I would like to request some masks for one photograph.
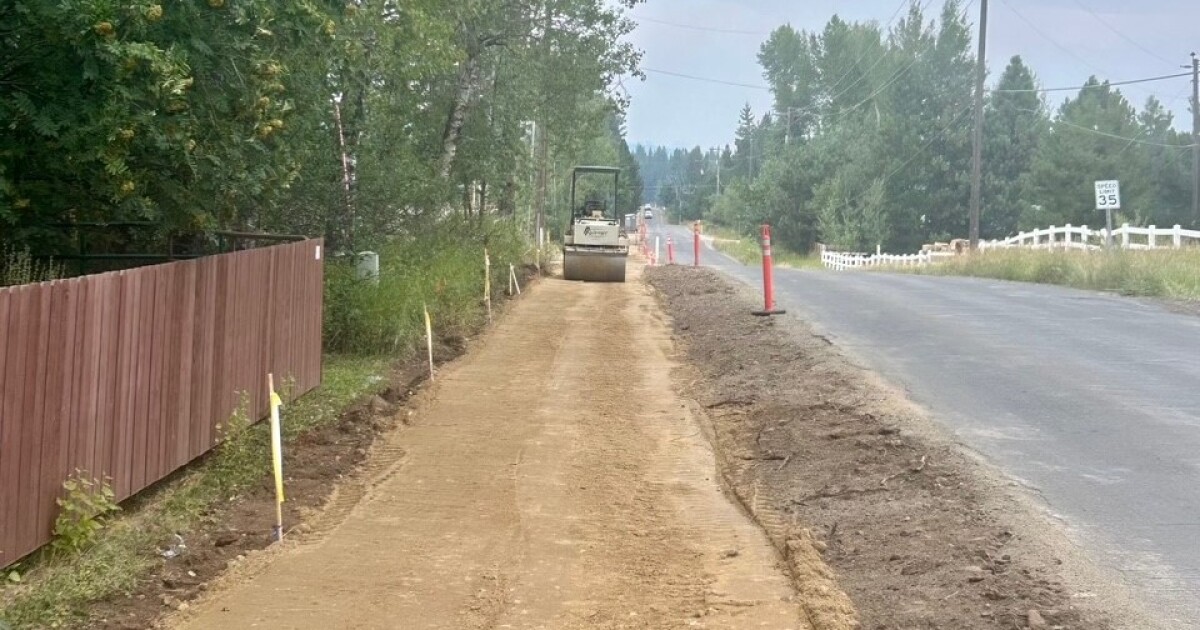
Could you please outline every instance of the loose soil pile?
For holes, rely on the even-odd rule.
[[[777,319],[752,317],[753,303],[716,271],[680,267],[661,267],[648,270],[648,281],[660,291],[695,372],[691,395],[707,410],[726,481],[791,563],[800,591],[831,586],[820,559],[829,565],[858,610],[860,626],[872,630],[1066,628],[1096,630],[1126,626],[1098,606],[1111,604],[1071,587],[1075,559],[1061,538],[1046,534],[1045,521],[983,465],[941,434],[915,408],[843,357],[831,344],[791,317]],[[823,627],[844,627],[837,617]]]

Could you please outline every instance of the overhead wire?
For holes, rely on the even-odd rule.
[[[830,88],[831,92],[837,89],[848,78],[853,74],[853,69],[857,67],[871,52],[870,50],[864,50],[860,56],[851,64],[851,70],[849,70],[836,82]],[[902,0],[887,22],[885,29],[890,29],[906,6],[910,5],[911,0]],[[867,71],[860,74],[860,79],[876,67],[883,60],[882,54],[879,59]],[[922,10],[926,9],[932,0],[922,5]]]
[[[1146,48],[1138,41],[1126,35],[1090,8],[1081,0],[1073,0],[1077,5],[1112,32],[1122,39],[1126,41],[1146,54],[1158,60],[1168,64],[1175,63]]]
[[[667,26],[688,30],[728,34],[762,36],[772,34],[768,31],[757,31],[730,29],[710,27],[680,23],[657,19],[643,16],[631,15],[632,18],[640,22],[647,22]]]
[[[1061,117],[1050,121],[1052,125],[1061,125],[1097,135],[1120,140],[1128,141],[1133,143],[1159,147],[1191,149],[1196,145],[1193,144],[1180,145],[1160,143],[1144,140],[1134,137],[1123,136],[1118,134],[1114,134],[1072,123],[1061,119]],[[1018,111],[1030,113],[1041,113],[1037,110],[1022,108],[1014,108]]]
[[[1071,91],[1081,91],[1087,89],[1095,89],[1107,87],[1115,87],[1147,83],[1192,76],[1192,72],[1185,72],[1130,80],[1116,81],[1106,81],[1093,85],[1087,85],[1067,87],[1023,89],[992,89],[987,91],[994,93],[1041,93]]]
[[[1051,44],[1070,57],[1089,69],[1093,74],[1101,76],[1109,74],[1094,65],[1089,61],[1063,45],[1044,31],[1032,20],[1014,6],[1007,0],[1000,0],[1001,3],[1012,13],[1023,22],[1036,34]],[[1144,90],[1138,90],[1152,95],[1154,93]]]
[[[659,74],[692,80],[710,83],[761,90],[770,91],[770,86],[750,84],[694,75],[672,71],[658,69],[646,67],[641,67],[642,71],[654,74]]]
[[[1155,82],[1191,76],[1192,72],[1179,73],[1119,81],[1107,81],[1093,85],[1066,86],[1046,88],[1018,89],[1003,89],[991,88],[985,91],[989,93],[1044,93],[1078,91],[1108,87],[1117,87]],[[672,76],[706,82],[769,91],[773,88],[768,86],[735,82],[659,69],[647,68],[640,68],[647,72]],[[811,108],[788,108],[794,113],[801,113],[815,109]],[[1184,97],[1178,96],[1164,99],[1168,102],[1179,100]],[[788,109],[780,110],[780,113],[786,113]]]

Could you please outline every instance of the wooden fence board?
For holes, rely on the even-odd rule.
[[[78,470],[97,478],[109,478],[118,499],[127,498],[212,448],[244,396],[253,417],[260,418],[267,412],[266,373],[275,373],[280,392],[298,397],[320,383],[323,261],[314,254],[321,241],[306,241],[195,260],[20,287],[0,288],[0,566],[6,566],[49,541],[63,482]]]
[[[31,316],[35,324],[31,329],[33,337],[27,349],[26,360],[27,375],[25,385],[22,417],[20,486],[21,496],[18,506],[21,520],[18,531],[19,539],[26,539],[37,536],[39,523],[37,516],[37,489],[40,485],[41,447],[42,438],[41,425],[41,416],[45,393],[47,361],[46,355],[49,341],[50,292],[45,285],[34,286],[31,297]]]
[[[25,303],[28,297],[25,291],[14,289],[5,292],[8,315],[7,325],[1,331],[10,331],[3,342],[4,356],[0,358],[5,364],[4,390],[0,400],[4,421],[0,428],[0,562],[8,563],[15,559],[19,511],[17,507],[19,484],[19,454],[17,437],[20,431],[20,402],[23,397],[23,384],[24,374],[23,363],[24,347],[30,338],[25,329],[28,324]]]

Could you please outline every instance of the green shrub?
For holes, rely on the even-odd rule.
[[[522,265],[530,258],[531,248],[512,221],[492,220],[481,226],[455,217],[426,224],[403,236],[393,238],[379,247],[380,275],[378,283],[356,278],[353,260],[346,258],[330,260],[326,269],[325,298],[325,345],[329,351],[365,354],[392,353],[409,349],[423,336],[422,304],[427,304],[438,330],[444,333],[462,330],[482,320],[486,315],[483,301],[484,249],[488,250],[492,264],[492,292],[495,297],[507,285],[508,264]]]
[[[64,495],[55,500],[60,509],[54,525],[52,548],[57,552],[77,553],[91,546],[104,526],[104,520],[106,516],[121,509],[116,505],[114,492],[108,480],[93,479],[78,469],[75,474],[63,482]]]

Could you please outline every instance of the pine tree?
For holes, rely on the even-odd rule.
[[[1047,129],[1047,116],[1043,99],[1035,90],[1037,86],[1035,77],[1019,56],[1015,56],[1010,61],[987,103],[985,127],[983,208],[981,214],[981,235],[985,238],[1002,238],[1016,233],[1022,212],[1030,205],[1022,196],[1023,178],[1030,169],[1041,137]]]

